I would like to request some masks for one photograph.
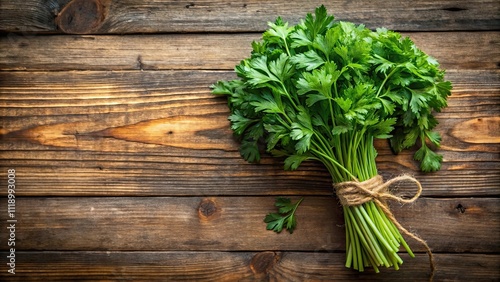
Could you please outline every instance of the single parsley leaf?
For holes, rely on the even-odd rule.
[[[414,155],[414,159],[421,162],[420,167],[421,170],[425,172],[430,172],[439,170],[441,168],[442,156],[436,153],[430,149],[425,145],[421,145],[423,146],[418,150],[416,152]]]
[[[232,81],[219,81],[217,82],[211,86],[212,90],[212,93],[218,95],[232,95],[233,93],[233,91],[231,85]]]
[[[230,115],[228,119],[231,121],[231,128],[234,132],[236,135],[240,135],[251,125],[256,122],[258,122],[258,120],[248,118],[242,115],[241,111],[237,110],[235,110],[233,114]]]
[[[322,34],[331,27],[334,17],[328,15],[326,8],[323,5],[315,9],[315,18],[311,14],[307,14],[305,20],[302,24],[307,32],[308,30],[310,41],[314,40],[317,34]]]
[[[441,137],[439,133],[440,132],[430,131],[426,131],[425,134],[427,137],[434,145],[439,146],[439,145],[441,141]]]
[[[376,72],[379,72],[385,74],[387,73],[387,71],[395,66],[395,63],[392,62],[388,60],[377,54],[375,54],[373,58],[370,61],[370,63],[372,63],[376,65],[378,65],[375,69]]]
[[[310,159],[310,156],[308,155],[290,155],[292,156],[288,156],[284,161],[284,169],[287,170],[296,170],[302,162],[308,159]]]
[[[258,112],[263,111],[267,113],[283,113],[282,105],[278,104],[280,100],[276,99],[273,95],[267,92],[266,92],[260,96],[256,96],[255,99],[257,101],[251,102],[251,105],[255,107],[255,111]]]
[[[295,48],[313,45],[311,39],[309,39],[304,29],[298,29],[296,30],[290,34],[291,39],[293,39],[293,40],[290,47]]]
[[[271,28],[266,31],[266,32],[264,36],[276,37],[280,39],[287,38],[292,28],[289,28],[287,22],[283,22],[283,20],[279,17],[276,21],[275,23],[269,22],[268,21],[268,26]]]
[[[291,235],[296,227],[296,222],[295,213],[297,208],[300,204],[302,202],[303,198],[296,202],[297,203],[292,203],[290,198],[278,197],[275,201],[275,205],[278,209],[278,213],[270,213],[264,218],[264,222],[267,223],[266,230],[273,230],[279,234],[284,228],[288,230]]]
[[[241,142],[240,149],[240,153],[243,158],[249,162],[258,162],[260,159],[260,154],[257,142],[257,140],[242,140]]]
[[[304,68],[308,71],[310,71],[317,68],[325,63],[325,62],[321,56],[314,50],[311,50],[306,52],[295,55],[290,58],[291,62],[297,65],[298,68]]]
[[[334,79],[331,73],[330,75],[324,66],[319,69],[315,69],[310,73],[303,72],[303,77],[297,81],[298,94],[301,95],[312,91],[316,91],[323,95],[326,99],[327,98],[331,97],[331,89],[334,82]]]
[[[303,154],[309,150],[312,136],[313,136],[314,132],[310,116],[306,110],[302,108],[297,116],[297,122],[292,123],[290,135],[292,139],[298,141],[295,146],[296,150],[297,150],[298,154]]]
[[[373,134],[377,138],[382,139],[386,139],[391,137],[393,136],[389,133],[392,132],[394,128],[393,126],[396,122],[396,118],[388,118],[388,119],[378,122],[374,127],[375,130]]]
[[[288,79],[294,74],[293,65],[289,63],[288,56],[283,53],[284,54],[281,54],[279,58],[269,63],[269,68],[271,72],[272,73],[282,82],[286,81]]]

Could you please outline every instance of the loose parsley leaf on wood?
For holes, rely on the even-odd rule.
[[[277,197],[275,201],[275,205],[278,209],[278,213],[270,213],[264,218],[264,222],[267,223],[267,230],[273,230],[279,234],[284,228],[288,230],[291,235],[296,227],[296,223],[295,212],[297,208],[300,204],[302,202],[303,198],[296,202],[297,203],[292,203],[290,198]]]

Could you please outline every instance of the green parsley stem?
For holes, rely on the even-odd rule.
[[[376,207],[375,203],[373,201],[369,202],[368,202],[366,206],[367,206],[371,217],[374,218],[379,225],[378,228],[383,234],[385,238],[388,238],[388,242],[390,243],[393,250],[396,251],[398,250],[398,242],[389,228],[386,223],[387,219],[386,217],[384,221],[384,219]]]
[[[286,95],[287,97],[291,103],[294,108],[294,109],[298,111],[299,109],[299,108],[296,103],[293,99],[289,92],[288,92],[287,88],[281,80],[280,81],[279,80],[280,84],[280,85],[285,93],[285,97]]]
[[[290,57],[291,55],[290,50],[289,50],[287,42],[286,37],[282,37],[283,42],[284,40],[284,45],[288,56]]]
[[[354,175],[350,172],[343,166],[331,157],[322,152],[317,149],[311,148],[311,151],[316,154],[324,158],[328,161],[336,165],[334,166],[339,168],[353,179],[355,179]]]
[[[385,84],[387,81],[396,71],[401,65],[396,65],[398,66],[395,66],[391,72],[387,75],[386,76],[385,78],[380,85],[378,90],[376,94],[376,97],[380,97],[379,96],[381,92],[381,91],[385,85]]]
[[[372,219],[367,213],[365,207],[359,209],[359,210],[365,219],[367,224],[370,226],[373,231],[374,234],[377,238],[380,243],[383,244],[386,249],[390,250],[393,248],[392,247],[385,239],[376,227]],[[396,251],[398,250],[393,250]]]
[[[348,216],[345,210],[348,207],[344,207],[344,218],[346,229],[346,242],[347,254],[345,266],[349,268],[351,267],[353,254],[353,250],[355,246],[353,239],[352,241],[353,236],[352,229],[350,222],[348,219]]]
[[[373,257],[375,261],[379,264],[380,258],[379,258],[375,255],[375,251],[372,245],[368,243],[370,238],[369,239],[369,235],[365,229],[363,228],[360,220],[358,221],[359,218],[354,216],[355,212],[351,209],[349,209],[348,215],[349,215],[351,222],[353,225],[354,229],[358,235],[358,238],[361,243],[366,251],[367,251],[368,255]],[[361,254],[361,249],[360,251],[358,261],[358,262],[360,268],[364,265]],[[361,268],[360,271],[362,271]]]

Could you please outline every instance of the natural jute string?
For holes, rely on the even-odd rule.
[[[430,281],[432,281],[434,276],[435,270],[434,258],[430,248],[429,247],[426,242],[415,234],[410,232],[401,225],[396,219],[390,210],[386,200],[393,200],[402,203],[413,203],[421,195],[422,187],[418,180],[408,175],[402,175],[391,179],[384,183],[382,176],[378,175],[370,179],[362,182],[356,181],[350,181],[334,184],[335,191],[340,201],[343,206],[353,206],[362,204],[373,200],[382,210],[385,214],[401,232],[412,238],[422,244],[425,248],[429,257],[430,266],[431,270]],[[389,186],[396,182],[404,181],[407,180],[415,183],[418,189],[413,198],[405,199],[389,193]]]

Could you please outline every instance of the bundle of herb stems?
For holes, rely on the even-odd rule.
[[[352,267],[357,270],[363,271],[365,266],[372,266],[376,272],[379,272],[378,266],[383,265],[387,267],[393,266],[396,270],[403,262],[397,253],[401,243],[412,258],[414,255],[399,231],[374,202],[370,201],[361,205],[355,206],[343,206],[343,210],[346,230],[346,267]],[[336,151],[334,157],[326,156],[322,163],[326,164],[336,159],[341,160],[349,160],[345,162],[345,171],[340,171],[335,169],[336,165],[326,165],[335,182],[340,182],[349,181],[355,178],[362,182],[376,176],[378,174],[375,162],[376,152],[374,148],[372,136],[365,136],[359,133],[355,133],[351,135],[347,134],[339,136],[339,144],[349,144],[346,148],[342,148]]]
[[[253,50],[250,57],[242,61],[235,69],[239,79],[218,82],[212,86],[213,94],[227,95],[232,129],[241,142],[240,153],[247,161],[258,162],[260,158],[259,145],[262,141],[266,144],[266,151],[278,157],[285,157],[284,169],[295,170],[304,161],[313,160],[322,162],[332,177],[333,184],[345,183],[350,181],[363,182],[378,176],[374,138],[389,139],[392,150],[397,153],[404,149],[419,146],[413,158],[420,162],[421,171],[435,171],[439,169],[443,158],[431,149],[440,145],[440,135],[433,130],[438,123],[432,114],[447,105],[446,99],[450,94],[451,84],[444,80],[444,71],[440,70],[437,62],[415,46],[409,38],[404,38],[398,33],[382,29],[371,31],[363,26],[345,22],[337,22],[327,14],[325,7],[321,6],[295,26],[290,27],[281,18],[277,19],[263,35],[262,41],[252,43]],[[381,201],[370,200],[356,205],[343,205],[346,233],[346,266],[362,271],[369,265],[379,272],[379,266],[399,268],[403,261],[398,254],[401,244],[410,256],[414,255],[393,220],[380,205]],[[285,199],[277,199],[276,205],[279,209],[279,213],[268,215],[265,219],[268,228],[279,233],[284,227],[291,233],[297,225],[293,215],[300,201],[296,205]]]

